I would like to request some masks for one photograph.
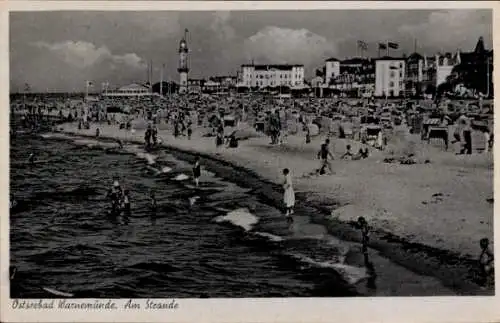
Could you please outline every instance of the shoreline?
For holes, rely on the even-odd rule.
[[[476,263],[474,259],[456,253],[452,251],[429,246],[419,243],[409,241],[394,234],[380,231],[372,228],[369,247],[385,258],[396,264],[417,274],[436,278],[446,287],[454,291],[459,295],[494,295],[494,288],[488,289],[483,288],[474,282],[471,273]],[[243,166],[220,155],[192,150],[170,144],[162,141],[161,146],[168,150],[175,157],[184,161],[193,162],[195,154],[202,158],[204,167],[223,179],[252,190],[255,195],[269,204],[280,209],[282,197],[279,189],[279,185],[265,178],[247,166]],[[295,196],[300,205],[311,210],[308,214],[312,223],[323,225],[329,234],[344,241],[357,243],[361,242],[360,234],[351,221],[332,219],[331,210],[332,205],[339,207],[340,203],[329,203],[325,205],[317,201],[307,201],[299,191]],[[119,139],[125,142],[137,144],[142,144],[141,139],[133,136],[125,138],[102,134],[97,138],[86,130],[80,131],[73,131],[64,127],[54,132],[76,136],[104,140],[114,140]],[[72,124],[63,124],[67,126]]]

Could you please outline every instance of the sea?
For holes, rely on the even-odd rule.
[[[218,178],[203,169],[200,188],[196,188],[191,178],[191,165],[175,158],[166,151],[147,153],[140,146],[128,145],[121,151],[115,148],[116,144],[84,139],[69,139],[53,138],[49,135],[20,134],[10,141],[10,197],[14,204],[10,214],[10,262],[16,273],[11,284],[11,297],[20,298],[59,297],[53,294],[55,290],[77,297],[135,298],[148,297],[232,297],[345,296],[356,295],[356,291],[348,286],[350,277],[344,277],[333,269],[310,266],[301,257],[307,255],[315,241],[294,241],[286,244],[281,237],[269,233],[252,231],[254,225],[264,216],[281,216],[281,211],[258,201],[244,188]],[[109,215],[110,204],[105,194],[117,177],[123,188],[130,190],[132,213],[129,218],[118,218]],[[154,213],[149,206],[151,190],[155,192],[158,208]],[[323,253],[331,253],[331,259],[336,259],[336,248],[324,248]],[[37,158],[32,166],[25,161],[32,152]]]
[[[450,292],[430,278],[421,278],[386,261],[377,261],[384,269],[389,285],[376,287],[373,280],[375,276],[362,265],[347,265],[344,260],[351,247],[332,237],[288,234],[287,224],[280,209],[252,194],[252,190],[218,177],[203,166],[200,187],[195,187],[191,175],[191,164],[176,157],[166,149],[147,153],[141,145],[127,144],[120,150],[116,142],[51,133],[17,133],[10,141],[10,244],[10,265],[11,269],[10,294],[12,298],[159,298],[272,297],[331,297],[390,294],[409,293],[424,294],[430,290],[435,294]],[[130,217],[110,216],[110,203],[106,195],[114,180],[118,180],[123,188],[130,191],[132,210]],[[155,212],[149,207],[151,191],[155,193],[159,205]],[[409,290],[405,290],[393,276],[410,282]],[[285,229],[266,231],[275,222],[280,222]],[[26,161],[32,152],[37,157],[33,165]]]

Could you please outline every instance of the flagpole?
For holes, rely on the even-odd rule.
[[[386,56],[389,56],[389,41],[386,41]]]

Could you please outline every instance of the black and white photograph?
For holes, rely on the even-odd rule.
[[[92,308],[93,299],[146,299],[150,308],[174,307],[184,299],[326,298],[437,296],[494,296],[494,126],[493,9],[477,8],[360,9],[238,10],[219,6],[216,10],[129,10],[97,10],[11,10],[8,14],[8,68],[9,130],[8,153],[9,157],[8,268],[8,299],[17,299],[15,307],[45,308],[41,301],[60,300],[54,307],[70,309],[72,299],[89,299],[87,308]]]

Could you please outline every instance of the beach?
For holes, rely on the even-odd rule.
[[[242,169],[265,182],[275,185],[281,184],[283,167],[291,170],[298,202],[313,206],[317,209],[317,215],[312,217],[314,222],[324,224],[333,235],[346,240],[360,241],[360,234],[350,224],[360,216],[364,216],[373,232],[370,246],[397,263],[417,272],[439,278],[446,286],[453,286],[460,294],[477,293],[478,286],[473,283],[470,277],[470,271],[480,251],[478,242],[482,237],[493,239],[492,221],[493,205],[486,200],[493,197],[493,158],[491,154],[478,154],[459,156],[430,147],[421,150],[418,157],[431,162],[408,165],[382,163],[385,153],[373,150],[369,158],[357,161],[337,160],[332,161],[334,175],[309,176],[319,165],[316,155],[324,136],[313,137],[311,143],[306,144],[304,136],[290,135],[282,145],[269,145],[269,137],[259,136],[240,141],[238,148],[223,148],[216,151],[214,137],[201,137],[202,130],[195,130],[191,141],[185,137],[173,138],[171,130],[159,130],[158,134],[166,148],[174,150],[188,159],[197,153],[202,159],[202,163],[213,162],[223,162]],[[90,129],[78,129],[77,123],[67,123],[57,127],[59,131],[69,134],[95,137],[96,127],[100,128],[100,138],[119,139],[130,142],[143,143],[143,130],[133,132],[121,129],[116,125],[92,124]],[[360,144],[352,140],[332,138],[333,154],[337,157],[344,152],[348,142],[356,152]]]

